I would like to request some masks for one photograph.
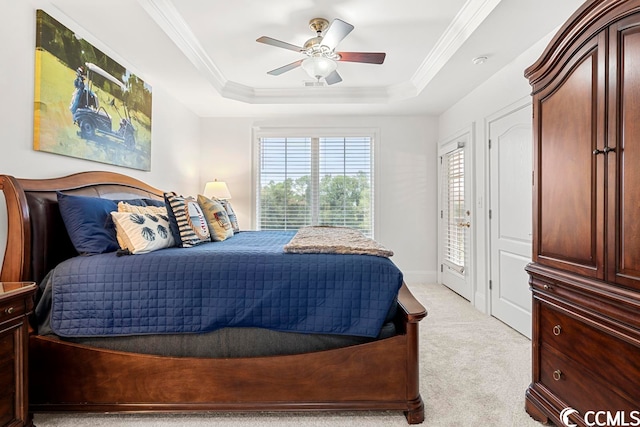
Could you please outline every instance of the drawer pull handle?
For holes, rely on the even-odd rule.
[[[557,381],[561,380],[562,376],[562,374],[561,370],[557,370],[553,372],[553,378],[556,382]]]
[[[551,285],[546,284],[543,286],[544,290],[550,290],[552,289]]]
[[[559,325],[555,325],[553,328],[553,333],[555,336],[559,336],[561,333],[561,326]]]
[[[14,307],[9,307],[5,309],[5,313],[10,315],[11,314],[14,312]]]

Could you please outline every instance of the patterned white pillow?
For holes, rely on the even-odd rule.
[[[166,221],[169,221],[167,210],[165,206],[142,206],[132,205],[124,201],[120,201],[117,206],[118,206],[118,212],[134,213],[138,214],[143,215],[147,214],[158,215]],[[116,235],[119,246],[123,249],[127,247],[127,243],[128,242],[124,241],[125,233],[123,232],[119,234],[116,231]]]
[[[154,213],[152,209],[148,213],[140,212],[110,212],[115,224],[118,241],[122,249],[128,250],[133,254],[141,254],[151,252],[156,250],[175,246],[175,242],[170,230],[168,217],[165,213]]]
[[[211,199],[199,194],[197,200],[202,210],[208,225],[212,241],[223,241],[228,238],[233,237],[234,233],[227,212],[221,203],[216,200]]]
[[[232,207],[230,202],[228,200],[216,199],[214,199],[220,202],[225,209],[231,223],[232,227],[234,233],[238,233],[240,230],[239,231],[239,226],[235,212]]]
[[[132,205],[123,200],[118,203],[118,212],[140,213],[141,214],[149,213],[158,214],[162,215],[167,216],[167,211],[166,206],[144,206]]]

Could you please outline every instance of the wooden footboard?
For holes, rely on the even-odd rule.
[[[31,411],[144,412],[287,410],[403,410],[410,424],[424,421],[424,408],[419,389],[419,322],[427,313],[404,284],[398,297],[400,307],[396,320],[398,335],[369,343],[331,350],[287,356],[224,359],[164,357],[113,351],[70,343],[32,334],[29,339],[29,406]],[[114,198],[129,195],[162,199],[162,191],[129,177],[109,172],[87,172],[57,179],[29,180],[0,175],[0,189],[4,192],[8,216],[8,241],[0,278],[4,281],[40,281],[46,272],[74,254],[56,206],[55,190],[72,191],[77,194]]]
[[[403,410],[410,424],[424,421],[424,406],[419,392],[418,337],[418,322],[426,313],[404,285],[401,294],[401,327],[406,332],[393,337],[369,343],[339,349],[288,356],[222,359],[162,357],[98,349],[34,335],[30,339],[30,411],[134,412],[141,411],[171,412],[194,411],[263,411],[286,410],[292,411],[325,410]],[[421,310],[408,312],[406,306]]]

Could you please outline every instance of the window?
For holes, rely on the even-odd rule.
[[[358,229],[368,236],[373,235],[373,145],[371,137],[264,137],[258,139],[257,150],[258,163],[256,201],[256,228],[263,230],[293,230],[310,225],[322,225],[345,226]]]
[[[467,221],[465,211],[464,188],[464,148],[458,148],[443,156],[443,164],[442,171],[444,187],[442,204],[443,210],[442,215],[446,222],[445,229],[444,254],[443,252],[444,262],[452,268],[462,273],[465,266],[465,232],[462,225]]]

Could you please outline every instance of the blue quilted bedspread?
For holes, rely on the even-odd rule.
[[[261,231],[240,233],[223,242],[208,243],[191,248],[170,248],[142,255],[118,256],[114,253],[77,257],[59,264],[49,277],[52,295],[51,327],[56,334],[66,337],[153,334],[185,332],[194,333],[209,331],[224,327],[259,327],[299,333],[324,333],[376,337],[402,283],[402,272],[387,258],[364,255],[308,254],[283,253],[283,247],[296,232]]]

